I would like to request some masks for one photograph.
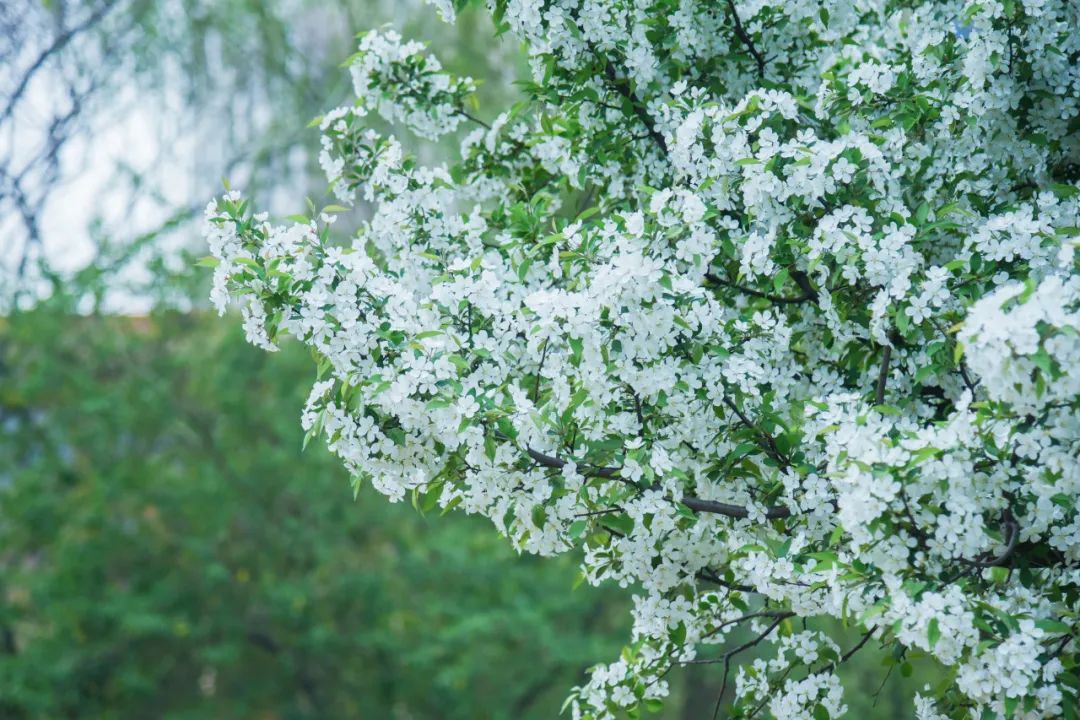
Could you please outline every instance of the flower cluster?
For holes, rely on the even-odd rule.
[[[1078,702],[1077,621],[1080,607],[1080,184],[1080,6],[1067,0],[904,3],[890,1],[488,0],[497,25],[523,39],[534,75],[520,101],[487,124],[465,111],[474,82],[448,73],[421,46],[389,33],[367,33],[350,65],[359,102],[324,116],[322,163],[340,206],[279,226],[232,193],[207,207],[207,232],[215,262],[214,301],[239,300],[249,339],[267,349],[288,334],[312,347],[320,374],[301,419],[310,436],[322,435],[355,477],[393,499],[485,515],[519,550],[546,555],[581,547],[585,579],[635,588],[633,636],[619,660],[599,667],[568,699],[574,718],[608,718],[662,703],[671,669],[694,661],[733,671],[734,705],[746,716],[834,718],[847,712],[835,670],[867,645],[887,647],[895,664],[928,657],[948,669],[949,680],[916,701],[924,719],[1067,717]],[[425,139],[474,123],[450,166],[424,166],[405,141],[373,130],[365,121],[371,109]],[[795,625],[795,618],[839,620],[860,640],[847,648]],[[350,238],[331,232],[332,221],[362,198],[371,212]],[[460,3],[435,2],[448,19]],[[749,646],[762,656],[740,667]]]
[[[394,31],[382,33],[373,32],[362,35],[358,51],[348,61],[354,89],[360,106],[375,109],[388,121],[401,123],[421,137],[433,139],[455,130],[465,118],[464,102],[475,90],[475,83],[469,78],[453,77],[443,72],[439,60],[425,51],[424,45],[416,41],[406,42]]]

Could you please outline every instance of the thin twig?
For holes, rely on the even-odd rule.
[[[873,636],[876,632],[878,628],[873,628],[864,633],[862,637],[857,644],[853,646],[850,650],[843,654],[837,662],[828,665],[817,671],[813,674],[818,674],[832,671],[839,665],[846,662],[863,648]]]
[[[765,299],[776,304],[799,304],[809,302],[813,302],[816,298],[816,293],[812,294],[804,291],[803,296],[791,297],[770,294],[745,286],[740,285],[727,280],[712,272],[706,272],[705,278],[715,284],[731,288],[748,295]]]
[[[729,582],[719,577],[716,572],[708,568],[704,568],[696,573],[695,577],[715,584],[728,590],[746,593],[761,594],[751,586],[742,584]]]
[[[748,50],[756,63],[759,79],[764,79],[765,71],[765,62],[764,58],[745,29],[742,23],[733,0],[727,0],[727,5],[733,21],[735,34]]]
[[[686,496],[680,501],[689,508],[696,511],[722,515],[738,519],[750,517],[750,509],[744,506],[697,498],[692,496]],[[532,448],[526,448],[528,455],[541,466],[560,470],[566,465],[567,461],[557,457],[545,454]],[[583,476],[589,477],[610,478],[619,479],[620,467],[591,466],[585,465],[578,469]],[[780,519],[790,517],[792,513],[791,509],[784,506],[775,506],[766,509],[764,513],[766,519]]]
[[[1011,512],[1005,523],[1007,535],[1006,546],[1005,550],[998,556],[989,560],[984,561],[980,560],[972,560],[961,558],[961,562],[977,568],[990,568],[1004,565],[1011,559],[1017,548],[1020,531],[1018,524],[1011,519]]]
[[[886,386],[888,377],[892,349],[892,345],[885,345],[883,349],[880,368],[875,389],[875,404],[880,405],[884,404]]]
[[[534,404],[538,400],[541,381],[541,376],[546,357],[548,350],[550,338],[544,340],[544,345],[537,370],[536,378],[533,390],[533,395],[532,400]]]
[[[790,611],[770,610],[764,610],[744,615],[722,623],[711,631],[701,637],[705,638],[713,636],[726,627],[753,619],[764,617],[775,618],[783,616],[790,616]]]
[[[730,671],[730,660],[735,655],[745,650],[756,646],[772,633],[772,631],[788,617],[793,617],[795,613],[791,613],[786,616],[779,617],[760,635],[754,639],[725,654],[724,659],[724,672],[722,684],[717,699],[713,714],[713,720],[715,720],[718,716],[724,694],[726,690],[728,683]]]
[[[734,412],[739,419],[747,428],[755,431],[762,439],[765,443],[766,452],[785,469],[790,466],[790,461],[779,449],[774,438],[767,432],[760,428],[751,421],[725,393],[722,401]]]
[[[476,117],[462,108],[458,108],[457,113],[461,116],[481,126],[490,131],[492,127],[488,122]]]
[[[645,127],[649,135],[663,151],[668,152],[667,144],[662,134],[658,131],[652,118],[645,107],[635,96],[627,80],[620,78],[612,62],[609,60],[605,62],[604,73],[609,85],[621,96],[627,101],[635,115]]]

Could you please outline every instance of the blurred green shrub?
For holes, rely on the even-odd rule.
[[[571,590],[576,571],[572,563],[516,557],[485,522],[454,516],[430,523],[407,505],[389,506],[362,493],[354,503],[344,471],[315,443],[302,456],[298,416],[310,363],[298,345],[271,357],[247,346],[231,322],[201,313],[156,312],[142,318],[71,314],[76,297],[60,292],[33,310],[0,319],[0,718],[554,718],[567,688],[578,680],[585,665],[614,656],[629,616],[610,593]]]

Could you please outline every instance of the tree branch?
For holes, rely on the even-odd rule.
[[[609,85],[629,104],[635,115],[645,127],[649,135],[664,152],[668,151],[667,145],[663,136],[657,129],[651,116],[634,94],[627,79],[618,77],[614,64],[609,60],[605,60],[604,73]]]
[[[553,469],[557,469],[561,470],[568,462],[560,458],[544,454],[532,448],[527,448],[527,454],[536,462],[542,466]],[[591,466],[585,466],[580,467],[578,472],[587,477],[612,478],[619,474],[620,468],[613,467]]]
[[[843,654],[837,662],[828,664],[815,673],[822,673],[832,671],[839,665],[846,662],[863,648],[874,635],[878,628],[872,628],[864,633],[862,637],[857,644],[853,646],[850,650]]]
[[[743,424],[748,428],[756,432],[761,437],[765,444],[765,451],[784,468],[790,467],[790,461],[779,449],[772,435],[759,428],[752,422],[748,418],[729,397],[725,394],[723,398],[724,403],[732,410]]]
[[[490,131],[492,127],[489,123],[473,115],[462,108],[457,108],[457,113],[464,118],[472,122],[477,124]]]
[[[885,345],[883,350],[880,369],[876,383],[875,394],[875,404],[880,405],[884,404],[885,395],[892,350],[892,345]]]
[[[702,636],[704,638],[713,636],[726,627],[753,619],[764,617],[774,618],[783,617],[789,617],[793,614],[789,611],[773,610],[762,610],[764,611],[753,612],[731,620],[723,622],[711,631]]]
[[[80,23],[66,30],[56,37],[52,44],[41,53],[29,67],[12,93],[4,110],[0,115],[0,122],[6,121],[11,115],[35,75],[53,55],[60,51],[75,37],[90,28],[101,20],[116,6],[116,2],[108,2],[101,6],[87,17]]]
[[[715,571],[709,568],[704,568],[696,573],[695,577],[715,584],[730,591],[736,591],[746,593],[760,594],[760,592],[748,585],[729,582],[718,576]]]
[[[532,400],[534,403],[538,400],[541,382],[542,371],[545,363],[549,345],[549,339],[545,339],[543,348],[537,371],[536,378],[533,390],[533,395]]]
[[[777,617],[775,621],[766,628],[766,630],[755,638],[730,651],[723,656],[724,668],[724,673],[721,688],[718,694],[716,703],[713,714],[713,720],[717,718],[728,683],[730,672],[730,660],[736,655],[759,644],[771,634],[776,627],[788,618],[794,616],[794,612]]]
[[[959,559],[964,563],[974,567],[983,568],[988,568],[1000,566],[1006,564],[1015,553],[1018,543],[1020,531],[1019,525],[1013,520],[1010,512],[1005,524],[1007,533],[1006,548],[999,556],[985,561],[979,560]]]
[[[800,285],[804,292],[802,296],[790,297],[770,294],[752,288],[734,283],[712,272],[706,272],[704,278],[715,284],[731,288],[748,295],[765,299],[777,304],[798,304],[815,301],[818,295],[811,286],[808,290]]]
[[[765,62],[764,58],[745,29],[739,16],[733,0],[727,0],[727,6],[733,21],[735,34],[746,48],[753,58],[757,66],[757,73],[760,79],[764,79],[765,71]]]
[[[718,514],[734,518],[746,518],[750,516],[750,512],[747,507],[715,501],[706,500],[691,496],[682,498],[682,503],[694,511]],[[768,520],[788,518],[792,515],[791,509],[785,506],[774,506],[766,509],[764,515]]]
[[[681,502],[692,510],[725,516],[738,519],[750,517],[751,513],[748,507],[715,501],[702,499],[692,496],[684,496]],[[566,460],[542,453],[532,448],[527,448],[526,451],[530,458],[543,467],[560,470],[567,464]],[[611,478],[619,479],[620,467],[586,466],[580,467],[579,472],[586,477]],[[789,517],[793,514],[790,508],[782,506],[775,506],[766,509],[765,514],[766,519],[780,519]]]

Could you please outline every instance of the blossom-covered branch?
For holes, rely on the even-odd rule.
[[[490,0],[491,15],[528,47],[532,78],[518,103],[460,137],[460,155],[450,166],[423,166],[396,135],[379,133],[366,122],[372,110],[423,139],[460,133],[475,82],[449,73],[423,47],[389,32],[365,35],[350,65],[358,101],[324,116],[322,163],[339,204],[285,224],[272,223],[235,192],[209,205],[206,228],[216,263],[214,301],[238,300],[251,341],[270,350],[286,334],[311,346],[320,371],[301,422],[311,435],[322,435],[356,478],[394,499],[484,515],[522,551],[549,555],[581,548],[585,579],[635,588],[633,636],[619,660],[597,667],[568,700],[574,718],[607,718],[661,703],[671,670],[696,661],[735,667],[745,643],[728,643],[733,629],[747,623],[762,656],[737,668],[732,701],[742,716],[837,718],[847,711],[835,669],[873,639],[899,658],[918,653],[946,667],[948,682],[916,702],[920,720],[1065,716],[1077,703],[1075,626],[1080,600],[1080,191],[1080,8],[1064,0],[996,3],[611,2],[607,0]],[[850,651],[792,619],[836,618],[862,635]],[[374,211],[350,237],[332,233],[333,220],[363,198]],[[436,2],[448,20],[462,3]]]

